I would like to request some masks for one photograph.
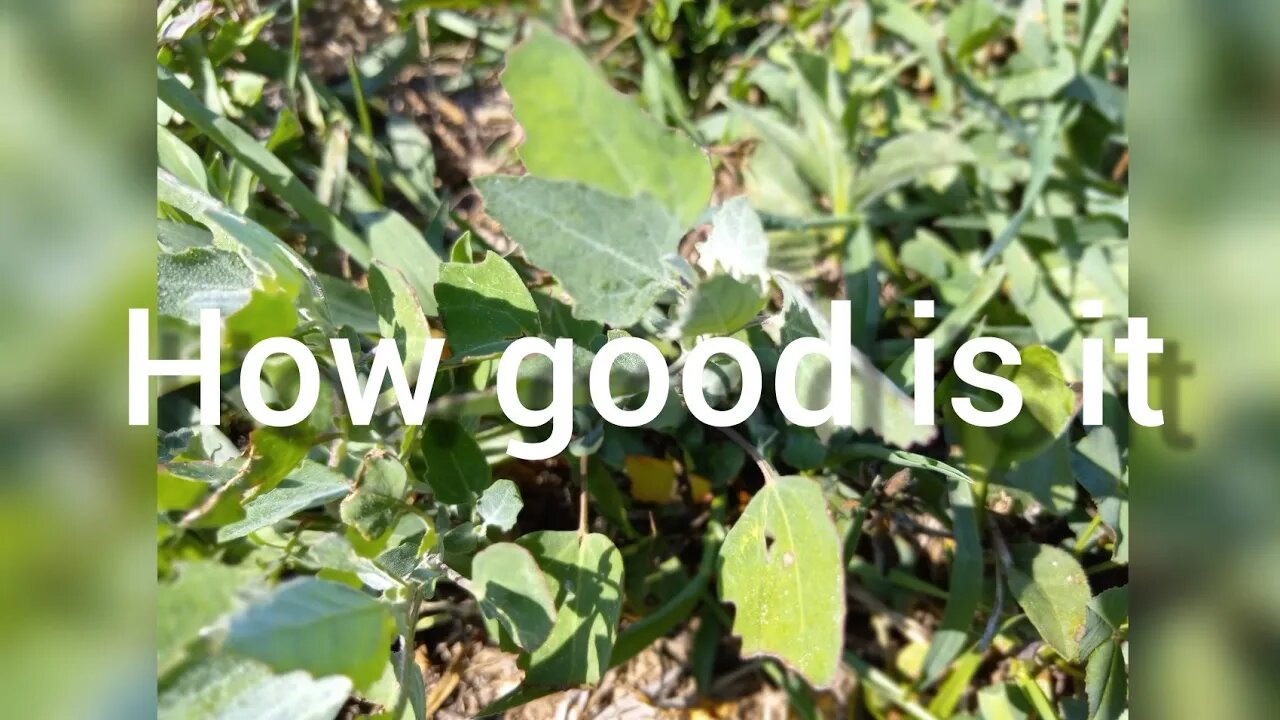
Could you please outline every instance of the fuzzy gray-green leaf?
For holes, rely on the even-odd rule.
[[[520,244],[531,262],[554,275],[574,301],[573,316],[623,327],[636,323],[666,286],[669,272],[663,258],[675,252],[684,230],[680,222],[646,194],[631,199],[612,195],[580,183],[529,177],[489,176],[473,181],[485,199],[487,212],[500,222],[508,237]]]

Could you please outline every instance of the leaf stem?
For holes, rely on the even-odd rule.
[[[1089,541],[1102,522],[1100,513],[1095,513],[1090,523],[1077,539],[1074,547],[1074,551],[1077,556],[1082,556],[1088,546]]]
[[[760,454],[758,450],[749,443],[734,429],[727,427],[716,428],[737,445],[755,462],[767,484],[772,484],[774,480],[780,476],[770,463]]]
[[[1058,720],[1058,716],[1042,690],[1032,677],[1023,664],[1017,662],[1015,672],[1015,682],[1033,705],[1042,720]]]

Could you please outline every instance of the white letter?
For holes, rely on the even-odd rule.
[[[430,338],[425,341],[423,356],[414,390],[410,390],[396,341],[388,338],[380,339],[373,352],[373,358],[365,387],[360,386],[350,345],[344,338],[330,340],[341,385],[353,425],[368,425],[371,421],[382,386],[384,376],[390,372],[393,393],[406,425],[419,425],[423,423],[444,343],[444,339]]]
[[[829,342],[815,337],[801,338],[793,341],[784,348],[778,360],[775,376],[775,390],[779,407],[789,422],[802,427],[815,427],[830,421],[839,426],[852,425],[851,379],[852,347],[851,334],[850,301],[832,301],[831,336]],[[827,357],[830,367],[829,398],[826,407],[814,410],[803,407],[797,395],[796,382],[797,370],[802,359],[810,353]]]
[[[1086,337],[1083,341],[1082,380],[1082,413],[1084,426],[1096,426],[1103,424],[1103,390],[1104,380],[1103,367],[1104,343],[1102,339]],[[1081,303],[1080,313],[1083,318],[1096,319],[1103,317],[1103,305],[1101,301],[1092,300]]]
[[[1163,411],[1151,409],[1148,402],[1148,354],[1159,354],[1163,353],[1163,339],[1151,339],[1147,337],[1147,318],[1135,317],[1128,319],[1128,337],[1114,340],[1116,352],[1129,355],[1128,372],[1128,406],[1130,414],[1136,423],[1145,427],[1157,427],[1164,424]]]
[[[758,405],[762,390],[762,375],[758,360],[746,344],[732,338],[718,337],[702,341],[688,353],[682,373],[682,388],[685,401],[695,418],[708,425],[715,427],[729,427],[739,424],[747,419]],[[704,368],[709,358],[717,353],[727,355],[736,361],[741,371],[742,385],[738,402],[732,409],[722,411],[714,409],[707,403],[702,391]]]
[[[649,422],[658,416],[665,404],[669,389],[668,369],[664,358],[655,346],[645,340],[634,337],[620,337],[606,343],[595,356],[590,370],[589,383],[591,401],[603,419],[619,427],[637,427]],[[633,410],[621,410],[613,401],[609,380],[613,364],[619,356],[627,353],[639,356],[645,364],[648,375],[648,389],[646,399],[640,408]]]
[[[200,312],[200,356],[193,360],[152,360],[149,356],[149,314],[147,309],[129,309],[129,425],[149,425],[149,376],[199,376],[200,424],[214,426],[220,422],[220,316],[217,309],[204,308]]]
[[[300,342],[290,337],[272,337],[257,343],[246,353],[240,374],[240,388],[246,411],[265,426],[284,427],[295,425],[307,419],[314,408],[318,398],[320,381],[318,368],[314,355]],[[266,359],[275,354],[284,354],[292,358],[298,367],[299,378],[298,395],[293,405],[286,410],[278,411],[267,406],[261,395],[261,372]]]
[[[571,438],[573,405],[573,341],[565,338],[557,339],[554,348],[541,337],[523,337],[514,342],[502,353],[497,372],[497,393],[500,407],[507,417],[522,427],[533,428],[552,422],[551,436],[538,444],[514,440],[508,442],[507,454],[518,459],[541,460],[555,456],[564,450]],[[552,359],[552,400],[546,408],[539,410],[530,410],[523,405],[516,390],[520,363],[530,354],[540,354]]]
[[[913,388],[914,424],[918,426],[931,426],[935,424],[934,413],[935,367],[935,342],[928,338],[914,339]],[[913,315],[918,318],[934,318],[934,303],[930,300],[916,300],[913,306]]]
[[[989,337],[979,337],[966,342],[958,350],[954,359],[954,368],[958,377],[969,385],[997,393],[1002,399],[1002,406],[994,411],[982,411],[977,409],[969,398],[952,398],[952,404],[958,416],[967,423],[980,427],[995,427],[1009,423],[1019,414],[1024,400],[1017,386],[1009,379],[977,370],[973,362],[978,354],[988,352],[997,355],[1004,365],[1019,365],[1021,360],[1018,350],[1006,340]]]

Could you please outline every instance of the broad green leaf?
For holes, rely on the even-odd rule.
[[[1086,689],[1088,700],[1090,720],[1118,720],[1128,707],[1128,681],[1126,664],[1120,640],[1109,640],[1096,649],[1089,658],[1086,670]]]
[[[1128,590],[1127,586],[1106,589],[1092,598],[1088,606],[1086,629],[1079,643],[1080,657],[1087,657],[1104,642],[1117,637],[1121,628],[1128,620]]]
[[[241,353],[261,341],[273,337],[283,337],[292,335],[298,323],[297,303],[292,296],[274,286],[274,280],[268,280],[269,289],[252,289],[248,303],[224,319],[223,344],[234,353]]]
[[[258,662],[245,658],[228,655],[205,656],[187,666],[176,679],[158,688],[156,720],[206,720],[217,716],[219,710],[234,701],[239,695],[251,691],[255,686],[271,677],[270,669]]]
[[[1010,547],[1013,563],[1007,570],[1007,582],[1013,596],[1048,644],[1069,661],[1078,661],[1079,640],[1084,636],[1087,608],[1092,595],[1084,572],[1075,558],[1067,552],[1053,546],[1029,543]]]
[[[460,424],[451,420],[435,419],[427,422],[422,434],[421,447],[427,467],[426,480],[438,500],[447,504],[471,504],[492,484],[492,474],[482,450],[468,431]]]
[[[158,165],[170,172],[187,184],[204,192],[208,192],[208,178],[201,160],[194,150],[165,127],[157,126]]]
[[[736,196],[727,200],[715,209],[711,218],[712,228],[706,241],[697,245],[699,266],[709,275],[715,274],[717,267],[740,280],[750,280],[767,279],[769,243],[759,216],[753,209],[745,196]]]
[[[341,503],[340,514],[343,521],[354,528],[368,541],[383,537],[394,525],[404,510],[404,499],[409,487],[406,471],[400,461],[379,453],[374,453],[367,457],[356,489]]]
[[[442,266],[439,279],[434,290],[445,327],[447,339],[454,356],[484,355],[502,351],[510,342],[521,337],[538,335],[541,331],[537,308],[529,291],[514,268],[496,253],[488,252],[481,262],[472,264],[447,263]]]
[[[429,315],[436,314],[437,304],[433,292],[433,287],[438,278],[442,262],[420,231],[401,214],[383,206],[358,183],[350,180],[345,183],[345,196],[346,208],[355,218],[368,240],[373,260],[377,263],[400,271],[411,285],[424,311]]]
[[[507,532],[514,527],[523,504],[518,487],[511,480],[499,479],[483,491],[477,504],[477,510],[486,525]]]
[[[358,334],[378,335],[380,331],[378,317],[373,305],[372,297],[367,289],[359,288],[337,278],[320,274],[319,281],[324,290],[331,319],[335,327],[340,328],[347,325]]]
[[[634,100],[615,91],[577,48],[537,25],[528,38],[511,51],[501,82],[512,100],[514,115],[527,135],[518,152],[532,175],[553,179],[574,180],[616,196],[650,195],[677,220],[681,230],[688,227],[707,204],[712,188],[711,166],[705,154],[688,138],[661,125],[643,112]]]
[[[283,289],[297,296],[323,298],[315,279],[315,273],[294,251],[259,224],[238,213],[207,194],[185,184],[161,168],[157,175],[157,196],[160,201],[184,212],[212,232],[214,246],[220,249],[237,252],[255,273],[273,275]]]
[[[247,460],[241,469],[198,507],[182,519],[183,525],[191,527],[216,527],[239,521],[245,517],[242,506],[246,493],[253,491],[262,494],[274,488],[301,462],[312,445],[314,434],[310,428],[304,424],[287,428],[263,427],[254,430],[251,436]]]
[[[203,227],[175,221],[162,219],[157,221],[157,242],[161,251],[167,253],[179,253],[191,248],[208,248],[213,246],[213,233]]]
[[[965,59],[994,36],[1000,25],[1000,14],[991,0],[964,0],[948,15],[945,25],[945,33],[952,55],[959,60]]]
[[[768,298],[757,281],[741,281],[730,275],[717,274],[703,280],[683,299],[671,334],[689,338],[705,334],[724,335],[733,333],[752,321],[764,307]]]
[[[667,284],[669,272],[663,257],[675,252],[683,232],[679,222],[647,195],[625,198],[608,194],[579,183],[528,177],[491,176],[473,181],[485,199],[487,212],[501,223],[508,236],[522,246],[531,262],[554,275],[574,301],[574,316],[622,327],[632,325],[647,311]]]
[[[968,145],[954,135],[940,131],[923,131],[899,136],[887,142],[880,148],[871,164],[858,174],[853,183],[850,206],[854,208],[865,208],[886,193],[908,182],[937,169],[976,162],[976,157]]]
[[[282,675],[272,676],[241,693],[219,711],[218,720],[331,720],[346,703],[352,691],[352,680],[342,676],[330,676],[318,678],[303,672],[293,672]]]
[[[297,513],[345,497],[351,488],[345,477],[326,466],[305,459],[298,467],[287,475],[274,489],[259,496],[244,505],[245,519],[218,529],[217,538],[220,543],[241,537],[290,517]]]
[[[349,677],[358,689],[367,687],[378,679],[388,655],[391,641],[395,634],[395,622],[386,606],[360,591],[341,584],[310,578],[298,578],[281,584],[265,599],[246,608],[232,617],[224,646],[226,650],[265,662],[276,671],[304,670],[317,677],[339,673]]]
[[[747,657],[764,654],[779,658],[817,687],[827,687],[834,681],[841,655],[845,609],[843,568],[840,540],[818,483],[804,477],[782,477],[773,479],[754,496],[725,539],[720,555],[720,592],[722,600],[735,604],[733,633],[742,639],[742,654]]]
[[[187,655],[187,649],[199,636],[202,629],[213,624],[234,609],[234,601],[238,592],[253,580],[253,573],[242,568],[209,561],[196,561],[178,565],[176,581],[160,584],[157,595],[156,622],[157,673],[162,676],[179,665]]]
[[[345,251],[358,263],[367,266],[373,257],[368,245],[340,222],[338,218],[304,185],[282,161],[261,145],[247,132],[230,120],[211,111],[165,67],[158,65],[158,96],[168,106],[178,112],[224,151],[244,164],[275,194],[283,200],[311,225]]]
[[[1003,455],[1015,461],[1035,456],[1066,430],[1075,412],[1075,395],[1064,378],[1056,353],[1042,346],[1031,346],[1020,351],[1021,365],[1001,369],[1001,373],[1010,378],[1018,387],[1023,398],[1023,411],[1011,422],[1002,428]]]
[[[521,546],[511,543],[497,543],[478,553],[472,563],[471,590],[485,616],[496,621],[526,651],[534,651],[546,641],[556,620],[556,607],[545,576],[530,552]]]
[[[365,585],[377,591],[383,591],[399,584],[388,573],[374,564],[370,559],[360,555],[353,546],[348,537],[340,534],[327,534],[323,539],[308,548],[303,558],[306,567],[317,570],[321,577],[332,579],[339,579],[344,582],[351,581],[354,586]]]
[[[598,682],[607,669],[621,611],[623,571],[622,555],[606,536],[593,533],[582,537],[575,531],[539,531],[521,537],[517,543],[532,553],[546,577],[557,608],[555,623],[547,640],[530,655],[526,681],[528,685],[565,687]]]
[[[1114,431],[1109,426],[1101,425],[1090,430],[1088,434],[1075,445],[1072,455],[1072,466],[1078,481],[1098,501],[1111,497],[1121,497],[1127,494],[1127,489],[1122,482],[1124,471],[1124,461],[1119,444]]]
[[[415,515],[405,515],[399,519],[390,536],[390,542],[395,542],[408,531],[426,526],[425,530],[414,532],[375,557],[377,566],[392,575],[404,580],[412,580],[425,586],[429,595],[435,581],[444,574],[423,561],[424,554],[434,549],[438,543],[434,527],[423,518]]]
[[[212,64],[217,68],[239,50],[251,44],[267,24],[276,17],[275,9],[266,11],[255,17],[244,22],[231,21],[224,24],[210,43],[208,49],[208,56]]]
[[[211,248],[191,248],[176,254],[162,253],[157,257],[157,312],[161,315],[177,318],[191,325],[198,325],[201,309],[217,309],[222,317],[229,316],[248,304],[256,284],[254,274],[238,254]]]
[[[994,373],[1013,382],[1023,397],[1023,406],[1017,417],[1007,424],[992,428],[977,427],[960,420],[950,402],[945,405],[948,422],[965,451],[965,459],[972,473],[984,472],[998,475],[1017,462],[1034,458],[1047,449],[1067,428],[1075,412],[1075,395],[1063,377],[1057,354],[1042,346],[1031,346],[1020,350],[1021,364],[1014,366],[1002,366]],[[974,393],[951,376],[941,385],[940,394],[953,396],[968,392],[976,407],[985,410],[994,410],[996,401],[989,393]]]
[[[161,464],[157,469],[157,512],[167,512],[177,510],[187,510],[210,491],[209,483],[185,477],[171,472],[167,466]]]
[[[285,106],[279,113],[271,134],[265,142],[266,149],[273,152],[303,138],[304,131],[298,119],[289,108]]]
[[[1070,449],[1067,435],[1064,433],[1039,454],[1013,464],[1008,473],[998,479],[998,483],[1016,496],[1025,493],[1041,505],[1047,513],[1055,515],[1066,515],[1074,509],[1077,496],[1076,484],[1070,464]]]
[[[416,378],[424,356],[425,343],[431,336],[431,329],[417,293],[401,272],[376,262],[369,270],[368,284],[382,337],[396,340],[407,378]]]

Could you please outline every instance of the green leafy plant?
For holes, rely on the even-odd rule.
[[[589,43],[637,32],[602,63],[551,29],[566,17],[529,21],[501,9],[467,13],[402,2],[399,29],[326,83],[302,66],[297,2],[258,14],[163,2],[158,69],[158,351],[172,358],[196,354],[200,309],[223,315],[221,423],[198,425],[193,383],[166,377],[158,397],[158,682],[161,717],[335,717],[341,710],[382,718],[426,717],[443,703],[424,682],[413,655],[438,622],[463,622],[425,607],[466,607],[483,641],[515,656],[523,679],[482,711],[495,714],[557,691],[593,684],[667,634],[693,633],[699,687],[709,691],[718,658],[755,663],[803,717],[818,714],[814,697],[855,675],[865,689],[856,701],[877,717],[1122,717],[1127,711],[1128,478],[1122,371],[1107,376],[1108,425],[1085,429],[1075,416],[1081,337],[1112,334],[1127,311],[1127,190],[1115,163],[1126,156],[1121,3],[1044,1],[1042,16],[992,0],[914,4],[883,0],[857,4],[777,5],[772,13],[661,1],[630,25],[615,11],[573,17]],[[852,363],[847,369],[810,356],[798,368],[798,396],[812,408],[830,399],[832,373],[850,374],[852,423],[805,428],[789,424],[770,397],[736,428],[707,428],[689,414],[677,375],[689,351],[711,336],[747,342],[770,377],[788,341],[835,336],[826,307],[833,298],[852,302]],[[454,82],[478,89],[497,68],[522,140],[494,171],[465,177],[485,212],[464,211],[438,174],[431,139],[386,96],[427,42],[463,42],[476,54]],[[535,465],[506,457],[507,441],[544,438],[503,418],[494,390],[497,354],[523,336],[574,339],[574,439],[563,456]],[[628,334],[654,342],[674,370],[667,406],[643,428],[610,426],[587,404],[587,367],[605,341]],[[236,370],[255,341],[293,336],[317,355],[324,379],[315,412],[293,428],[257,426],[244,409]],[[969,427],[948,411],[953,395],[989,402],[950,373],[946,352],[981,333],[1007,337],[1021,348],[1022,365],[999,369],[1027,398],[1021,416],[1004,428]],[[329,339],[345,341],[363,382],[380,338],[396,343],[408,378],[417,378],[427,340],[445,341],[423,424],[406,424],[388,387],[376,387],[371,422],[354,421]],[[941,428],[915,425],[911,410],[913,338],[928,336],[937,347]],[[739,368],[716,359],[700,378],[711,406],[731,406],[742,389]],[[263,370],[266,401],[288,407],[297,393],[297,368],[276,357]],[[549,400],[548,367],[531,357],[517,384],[529,408]],[[635,407],[646,394],[625,359],[610,377],[614,400]],[[1078,320],[1076,305],[1104,299],[1106,318]],[[911,300],[935,300],[937,320],[915,319]]]

